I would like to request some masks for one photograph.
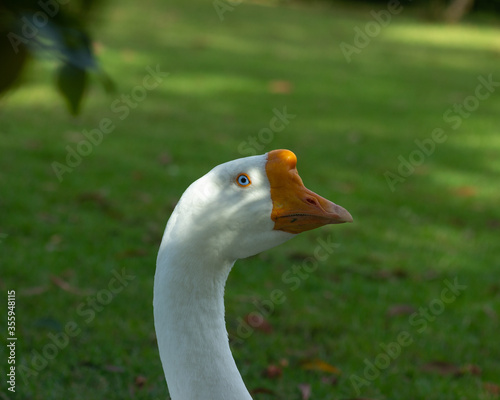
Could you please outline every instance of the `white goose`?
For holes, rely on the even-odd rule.
[[[154,286],[154,318],[160,355],[171,398],[175,400],[252,400],[231,354],[224,318],[224,286],[230,270],[237,259],[249,257],[286,241],[298,233],[329,224],[352,222],[352,218],[348,211],[305,188],[297,172],[295,155],[287,150],[275,150],[263,155],[243,158],[219,165],[189,186],[178,203],[167,224],[158,255]]]

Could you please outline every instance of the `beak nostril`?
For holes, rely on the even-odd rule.
[[[317,200],[313,198],[308,198],[307,197],[306,202],[312,205],[317,206],[318,204]]]

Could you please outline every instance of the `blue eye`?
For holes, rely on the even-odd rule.
[[[236,179],[237,184],[242,187],[246,187],[250,185],[251,183],[250,179],[247,174],[242,173],[241,175],[240,173]]]

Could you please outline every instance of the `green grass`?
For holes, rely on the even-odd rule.
[[[248,339],[233,342],[233,352],[249,390],[266,387],[274,394],[255,394],[255,399],[301,399],[298,384],[311,384],[311,399],[495,399],[492,383],[500,386],[500,288],[498,279],[500,272],[500,177],[499,92],[493,92],[456,130],[442,118],[447,109],[473,95],[480,75],[499,81],[499,29],[486,25],[445,26],[420,22],[406,9],[348,64],[339,47],[341,42],[353,43],[355,26],[364,27],[371,19],[368,9],[292,4],[280,7],[241,3],[220,22],[211,2],[146,0],[110,3],[96,29],[102,63],[118,84],[118,94],[108,97],[94,85],[78,118],[71,119],[53,88],[50,63],[33,64],[25,86],[3,99],[0,114],[0,233],[6,234],[1,243],[2,297],[13,288],[17,293],[17,394],[10,397],[4,377],[0,384],[4,399],[164,399],[167,390],[155,342],[152,314],[152,286],[158,245],[172,206],[189,184],[218,163],[240,157],[240,144],[267,127],[276,107],[297,116],[258,153],[285,147],[298,154],[298,169],[307,187],[349,209],[356,223],[327,227],[304,234],[269,252],[237,263],[226,287],[227,326],[231,336],[237,335],[239,321],[279,288],[287,297],[267,318],[273,332],[255,331]],[[50,164],[65,161],[67,145],[75,148],[85,130],[95,129],[103,118],[111,119],[116,128],[59,184]],[[434,129],[442,127],[448,138],[392,192],[383,176],[386,171],[397,173],[399,155],[407,159],[417,148],[414,141],[429,139]],[[171,74],[122,120],[111,108],[113,101],[142,83],[148,65]],[[401,332],[407,332],[412,342],[357,394],[350,379],[355,375],[364,378],[365,360],[383,362],[380,345],[396,341]],[[330,237],[340,246],[294,289],[281,276],[313,253],[318,240]],[[18,369],[23,365],[32,368],[34,352],[50,351],[51,335],[60,335],[70,321],[79,331],[26,385]],[[123,270],[136,277],[111,299],[104,296],[114,272]],[[446,282],[456,280],[468,287],[441,310],[438,302]],[[305,370],[303,361],[320,359],[342,371],[333,384],[329,372]],[[475,364],[481,373],[466,372],[460,376],[433,371],[428,365],[440,361],[448,363],[447,371]],[[270,82],[278,80],[291,82],[290,93],[271,93]],[[270,364],[283,365],[281,378],[271,379],[262,373]],[[439,307],[435,320],[426,321],[420,307]],[[89,294],[111,302],[100,309],[89,304]],[[72,286],[66,291],[52,277],[58,277]],[[6,364],[5,345],[1,347],[2,372]],[[5,318],[1,318],[1,337],[6,336]],[[408,305],[398,314],[393,306]]]

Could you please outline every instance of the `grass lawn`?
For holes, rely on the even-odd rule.
[[[340,44],[354,44],[355,32],[374,20],[369,8],[291,3],[282,7],[241,2],[219,18],[211,2],[193,1],[130,0],[109,2],[94,30],[100,61],[119,86],[116,94],[108,96],[94,84],[78,118],[72,119],[54,89],[50,62],[33,64],[24,87],[0,100],[0,231],[2,308],[7,309],[7,291],[16,290],[17,379],[15,396],[8,392],[4,374],[0,383],[1,399],[165,399],[167,391],[155,340],[152,312],[152,288],[157,250],[166,221],[177,199],[189,184],[217,164],[252,153],[287,147],[298,155],[298,169],[307,187],[350,210],[356,223],[310,231],[264,254],[237,262],[226,287],[226,319],[236,362],[255,399],[494,399],[500,397],[500,181],[499,88],[500,29],[484,24],[443,25],[421,22],[405,9],[347,61]],[[98,145],[84,148],[84,133],[102,127],[109,131]],[[67,164],[68,147],[87,154],[56,176],[52,163]],[[292,114],[283,130],[266,130],[277,111]],[[320,241],[337,243],[331,255],[311,260]],[[269,307],[272,292],[281,289],[287,300]],[[8,365],[5,341],[0,350],[2,375]],[[266,322],[251,329],[241,321],[257,322],[262,316]],[[0,337],[7,337],[6,318],[1,318]]]

